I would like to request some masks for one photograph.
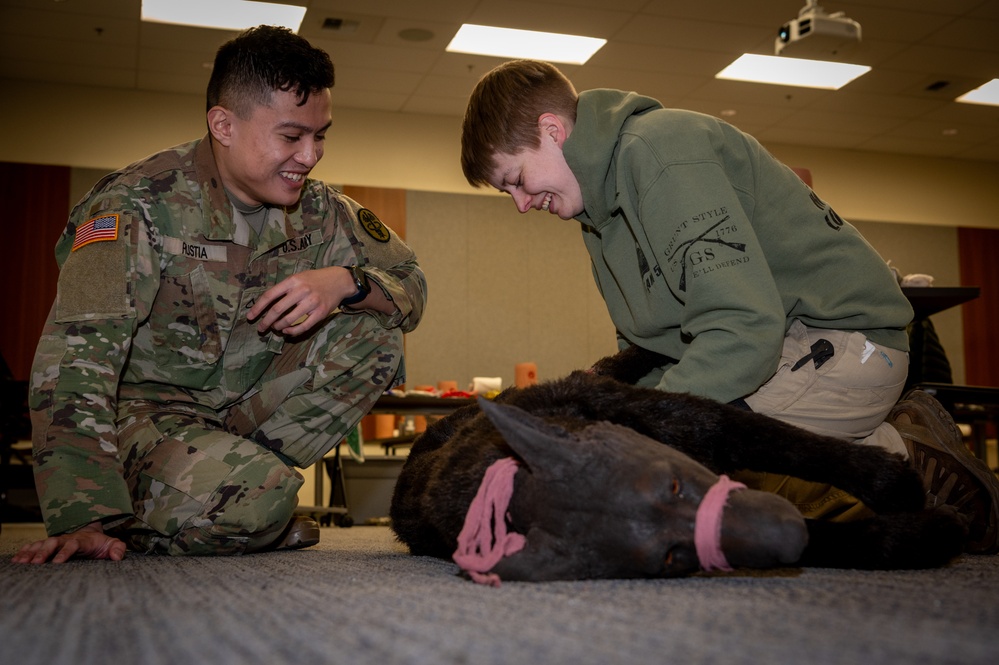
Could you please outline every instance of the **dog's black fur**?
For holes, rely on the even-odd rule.
[[[837,486],[858,498],[876,514],[874,518],[844,523],[808,521],[808,545],[797,565],[873,569],[922,568],[942,565],[961,552],[966,527],[951,509],[924,510],[925,492],[918,474],[904,458],[873,447],[846,445],[840,440],[816,435],[760,414],[688,395],[631,386],[664,358],[634,347],[597,363],[589,372],[577,371],[563,378],[520,389],[506,389],[494,402],[513,405],[572,432],[600,420],[623,425],[686,454],[715,473],[732,473],[745,469],[781,474]],[[413,554],[450,558],[470,504],[490,463],[514,453],[489,420],[474,403],[431,425],[415,443],[401,473],[391,502],[392,528]]]

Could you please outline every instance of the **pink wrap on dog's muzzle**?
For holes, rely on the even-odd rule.
[[[745,489],[745,484],[730,480],[726,475],[721,475],[717,483],[712,486],[705,495],[696,513],[694,538],[696,551],[702,570],[707,571],[719,570],[724,571],[732,570],[721,548],[722,517],[730,492],[740,489]]]
[[[520,551],[526,544],[525,536],[508,530],[506,521],[509,504],[513,494],[514,479],[519,465],[514,458],[505,458],[497,461],[488,468],[475,497],[470,505],[463,527],[457,539],[457,548],[452,558],[475,582],[499,587],[499,576],[489,572],[504,557]],[[722,517],[730,492],[745,488],[744,484],[733,481],[721,474],[718,481],[707,491],[696,513],[694,539],[696,551],[702,570],[732,570],[721,548]]]
[[[509,504],[513,494],[514,477],[519,466],[516,459],[507,457],[494,462],[487,470],[475,497],[470,506],[457,541],[458,546],[452,558],[476,582],[496,587],[501,584],[498,574],[488,572],[503,558],[522,549],[526,541],[523,535],[507,531],[506,517]]]

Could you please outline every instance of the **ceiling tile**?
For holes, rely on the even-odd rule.
[[[419,0],[288,0],[308,8],[301,33],[331,54],[337,68],[335,108],[462,116],[467,97],[478,79],[502,59],[444,52],[444,48],[461,22],[472,22],[606,37],[610,42],[585,65],[560,67],[580,89],[599,87],[629,88],[674,106],[726,117],[730,122],[768,142],[957,157],[999,162],[999,108],[954,103],[957,94],[999,75],[999,2],[992,0],[821,0],[827,13],[840,12],[862,24],[863,40],[841,57],[874,67],[872,71],[836,92],[718,80],[713,76],[743,52],[771,54],[777,27],[795,16],[808,0],[678,2],[673,0]],[[216,49],[234,32],[140,22],[138,0],[0,0],[0,76],[10,79],[202,95]],[[328,16],[360,19],[355,33],[336,32],[321,27]],[[433,34],[427,41],[408,41],[399,35],[405,29],[421,29]],[[942,129],[957,129],[956,136],[942,137]]]

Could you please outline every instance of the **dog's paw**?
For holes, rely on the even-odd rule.
[[[942,566],[961,554],[968,530],[966,520],[956,510],[949,506],[941,507],[916,513],[898,515],[899,521],[885,528],[884,555],[893,568],[905,568],[916,569]],[[891,520],[893,516],[888,516],[885,520]]]
[[[878,513],[909,513],[921,511],[926,505],[926,490],[918,473],[904,457],[897,455],[890,455],[888,462],[879,468],[876,477],[870,485],[870,491],[860,490],[854,494],[871,509]]]
[[[950,507],[940,509],[885,515],[877,515],[871,518],[846,522],[808,521],[809,543],[800,561],[801,565],[812,566],[876,570],[921,569],[943,566],[962,552],[966,531],[964,520]]]

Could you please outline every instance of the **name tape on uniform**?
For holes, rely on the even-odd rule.
[[[177,238],[169,237],[163,237],[163,244],[164,251],[171,254],[184,256],[205,261],[212,261],[223,262],[227,260],[227,247],[216,245],[205,245],[187,242]]]

